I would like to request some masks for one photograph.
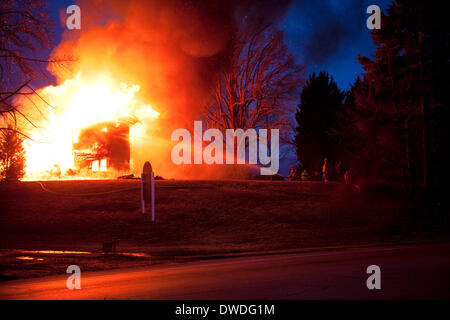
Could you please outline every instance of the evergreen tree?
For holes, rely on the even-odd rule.
[[[301,101],[298,107],[295,115],[297,124],[295,141],[297,154],[297,158],[301,167],[311,173],[318,172],[320,177],[323,159],[328,158],[331,164],[338,160],[340,151],[336,146],[332,133],[335,126],[336,128],[336,114],[344,101],[345,93],[339,89],[335,81],[325,72],[321,72],[317,75],[313,73],[308,80],[301,94]]]
[[[2,180],[11,181],[15,181],[20,179],[24,176],[25,160],[25,151],[22,144],[23,140],[19,138],[17,132],[11,128],[0,130],[0,176]]]
[[[447,165],[449,158],[449,134],[448,85],[447,76],[449,71],[448,48],[448,33],[444,11],[434,3],[417,0],[400,0],[394,2],[382,18],[382,29],[372,31],[373,41],[376,47],[375,58],[358,57],[365,71],[362,80],[357,82],[351,91],[352,99],[348,99],[351,105],[347,105],[345,115],[348,121],[343,121],[341,131],[348,145],[349,140],[361,159],[372,162],[370,171],[374,174],[379,173],[388,179],[398,181],[398,177],[404,177],[403,181],[414,186],[416,181],[422,181],[427,189],[435,190],[442,186],[448,171]]]

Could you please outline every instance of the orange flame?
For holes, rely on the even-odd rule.
[[[94,124],[109,121],[119,121],[123,119],[134,119],[138,121],[130,130],[130,145],[138,138],[143,138],[146,131],[145,127],[158,118],[159,114],[152,106],[141,101],[136,94],[140,89],[140,85],[121,83],[109,75],[104,73],[85,79],[80,71],[74,78],[68,80],[57,86],[48,86],[42,89],[38,93],[46,102],[45,109],[45,119],[41,126],[33,129],[30,135],[32,139],[24,142],[26,153],[26,173],[25,180],[49,178],[49,172],[57,166],[62,173],[74,167],[74,160],[72,150],[72,143],[77,141],[80,130]]]

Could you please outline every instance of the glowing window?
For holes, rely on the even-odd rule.
[[[93,161],[92,162],[92,171],[94,172],[99,171],[99,161],[97,160]]]
[[[107,159],[101,159],[100,162],[100,171],[107,171]]]

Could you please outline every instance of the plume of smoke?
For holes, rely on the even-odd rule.
[[[139,98],[150,104],[161,114],[156,125],[146,127],[149,139],[142,139],[132,146],[132,159],[135,172],[139,171],[144,161],[150,160],[160,175],[171,177],[178,175],[170,160],[170,149],[173,144],[170,140],[171,131],[176,128],[190,128],[196,120],[219,70],[227,67],[225,61],[234,40],[233,35],[236,25],[244,22],[251,27],[253,25],[274,23],[284,14],[290,3],[286,1],[265,0],[257,3],[249,0],[233,0],[229,1],[217,0],[95,0],[78,0],[82,15],[81,30],[65,30],[61,42],[51,54],[55,56],[73,56],[78,60],[65,69],[49,65],[49,71],[56,76],[58,83],[73,78],[80,70],[86,78],[99,72],[108,73],[122,82],[140,85]]]
[[[361,26],[365,26],[365,11],[363,1],[358,0],[344,1],[331,0],[317,1],[306,1],[302,0],[296,2],[293,8],[296,12],[297,16],[302,18],[302,23],[308,31],[309,35],[307,39],[303,39],[302,47],[304,51],[305,58],[309,63],[320,65],[334,55],[341,45],[347,41],[360,36]]]

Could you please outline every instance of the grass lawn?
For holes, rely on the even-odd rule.
[[[145,265],[193,258],[200,255],[217,255],[231,253],[374,243],[381,242],[447,238],[449,229],[431,220],[419,204],[390,189],[381,189],[370,192],[359,192],[351,186],[339,183],[269,181],[156,181],[156,224],[140,215],[140,180],[79,180],[75,181],[43,181],[45,188],[56,193],[45,192],[37,182],[0,183],[0,280],[64,273],[69,264],[79,264],[82,270],[92,270]],[[102,255],[102,242],[120,238],[118,248],[120,255]],[[88,252],[84,253],[66,253],[32,252],[38,250],[64,250]],[[102,194],[78,196],[73,194],[87,194],[109,192],[119,190],[125,191]]]

